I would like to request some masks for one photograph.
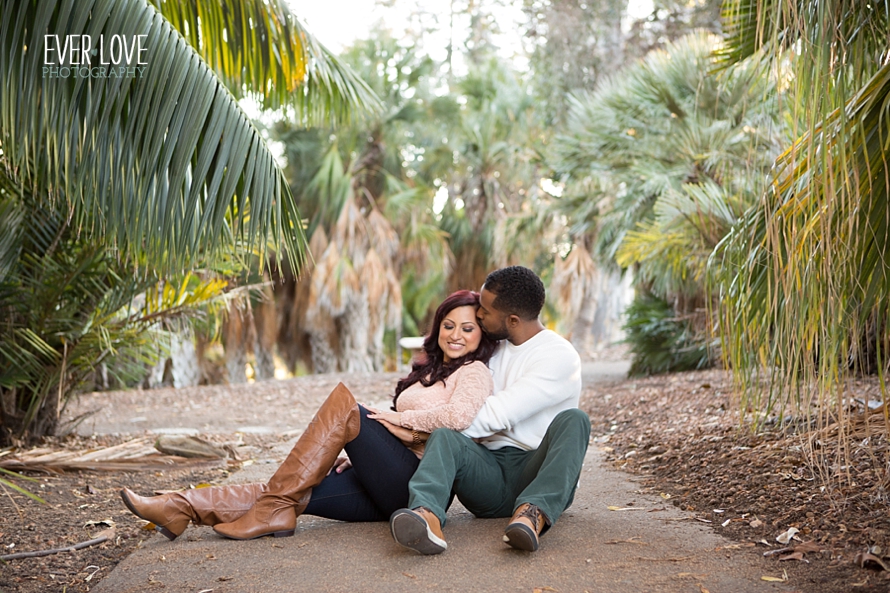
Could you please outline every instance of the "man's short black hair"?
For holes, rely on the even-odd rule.
[[[525,320],[532,320],[538,317],[544,305],[545,299],[545,290],[542,280],[531,270],[521,266],[510,266],[491,272],[487,277],[483,287],[495,295],[493,305],[497,310],[507,314],[514,314]]]

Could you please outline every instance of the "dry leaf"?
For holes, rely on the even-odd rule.
[[[545,587],[536,587],[533,589],[533,593],[542,593],[546,591],[553,592],[557,592],[557,590],[553,588],[548,586],[543,586]]]
[[[105,537],[109,540],[113,540],[115,536],[115,530],[112,526],[99,532],[94,535],[94,539]]]
[[[84,579],[86,583],[87,582],[91,581],[94,576],[97,572],[101,570],[101,567],[94,565],[89,565],[83,570],[86,570],[95,569]]]
[[[758,519],[753,519],[749,524],[750,527],[754,528],[758,528],[763,526],[763,522],[762,521]]]
[[[822,552],[823,547],[813,541],[809,541],[794,546],[794,551],[805,553],[814,552],[812,553]]]
[[[791,560],[804,561],[803,552],[796,551],[786,555],[779,558],[779,561],[787,561]]]
[[[854,558],[853,562],[863,568],[869,563],[877,564],[882,569],[885,571],[890,571],[890,569],[884,561],[875,555],[865,552],[859,552]]]
[[[415,579],[417,578],[416,575],[406,572],[402,572],[403,575],[409,578]]]
[[[640,536],[635,536],[625,540],[612,540],[604,542],[606,544],[618,544],[623,543],[643,545],[650,545],[646,542],[640,541]]]
[[[786,578],[781,578],[769,576],[763,576],[762,575],[761,580],[771,582],[785,582]]]
[[[234,577],[230,576],[222,576],[217,578],[217,580],[223,582],[231,580],[233,580]]]
[[[775,538],[777,539],[775,540],[784,545],[788,544],[792,538],[799,539],[794,536],[800,531],[796,528],[792,527]]]
[[[95,521],[87,521],[84,525],[84,527],[97,526],[103,526],[112,528],[115,526],[115,522],[111,518]]]
[[[709,593],[711,592],[707,589],[701,584],[699,584],[700,592],[701,593]]]
[[[752,542],[748,543],[732,544],[725,546],[716,547],[715,551],[726,550],[733,550],[745,548],[752,547],[756,546],[756,544]]]
[[[660,494],[661,498],[662,498],[666,500],[670,499],[672,497],[670,494],[661,492],[663,493]]]
[[[613,511],[618,511],[639,510],[643,510],[639,507],[627,507],[607,506],[608,510]]]

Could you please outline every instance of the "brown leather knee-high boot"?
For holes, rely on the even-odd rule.
[[[297,516],[303,512],[308,504],[312,488],[322,481],[332,466],[342,448],[359,434],[361,421],[357,403],[347,388],[340,382],[320,408],[285,460],[268,482],[268,490],[260,496],[253,508],[233,522],[214,525],[214,530],[221,535],[234,539],[251,539],[271,534],[277,537],[294,535]]]
[[[135,515],[156,525],[156,529],[172,541],[183,532],[191,520],[197,525],[215,525],[236,520],[251,508],[262,493],[268,489],[266,484],[257,483],[200,488],[149,497],[141,497],[125,487],[119,492],[128,509]]]

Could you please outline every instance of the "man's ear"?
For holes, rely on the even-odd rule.
[[[518,327],[522,320],[518,315],[514,314],[510,314],[507,318],[506,323],[508,327],[513,328]]]

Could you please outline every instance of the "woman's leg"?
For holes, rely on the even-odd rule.
[[[317,486],[312,491],[310,500],[304,514],[312,515],[342,521],[354,522],[387,521],[390,516],[384,514],[376,505],[358,479],[353,468],[349,468],[341,473],[332,472]]]
[[[367,417],[368,410],[359,405],[361,428],[357,437],[344,446],[352,464],[356,479],[363,487],[382,515],[386,519],[396,510],[405,506],[408,499],[408,483],[419,463],[417,456],[377,421]]]
[[[219,534],[232,539],[251,539],[268,535],[279,537],[293,535],[297,516],[304,511],[311,497],[311,490],[323,481],[344,445],[358,436],[360,421],[358,405],[349,390],[341,382],[334,389],[318,410],[288,455],[269,480],[267,484],[267,491],[261,495],[251,509],[235,521],[217,524],[212,528]]]

